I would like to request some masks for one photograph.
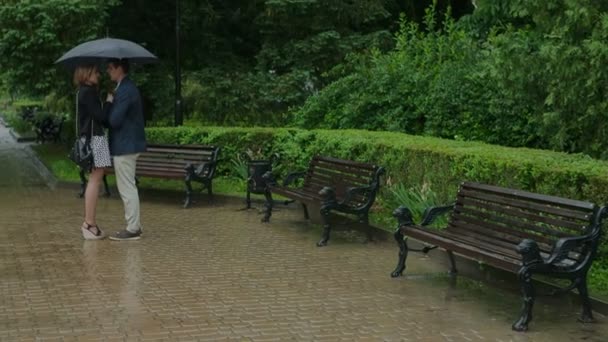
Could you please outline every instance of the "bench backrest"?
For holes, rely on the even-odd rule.
[[[589,234],[598,208],[592,203],[539,194],[523,191],[469,182],[463,182],[458,192],[455,208],[451,215],[448,230],[461,234],[475,237],[480,244],[489,243],[495,244],[498,242],[504,246],[515,245],[527,238],[535,240],[543,252],[550,253],[554,242],[560,238]],[[575,255],[570,258],[579,258]]]
[[[189,164],[198,165],[204,162],[213,162],[217,161],[219,151],[219,147],[199,145],[172,145],[152,144],[147,146],[147,151],[141,154],[137,161],[136,172],[139,175],[163,175],[167,177],[183,177],[186,173],[185,166]]]
[[[375,165],[347,160],[320,156],[314,156],[310,162],[304,181],[303,187],[307,192],[316,193],[326,186],[332,186],[335,190],[337,199],[342,200],[349,188],[371,186],[372,190],[361,194],[352,199],[354,204],[364,204],[375,198],[379,184],[379,178],[382,172],[380,167]]]

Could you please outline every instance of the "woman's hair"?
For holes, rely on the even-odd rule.
[[[87,83],[93,74],[98,71],[97,66],[91,65],[93,66],[79,66],[75,69],[73,78],[73,82],[75,86],[79,86]]]

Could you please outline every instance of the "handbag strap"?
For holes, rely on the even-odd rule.
[[[80,137],[81,136],[79,130],[79,98],[80,88],[79,88],[76,94],[76,102],[75,100],[76,106],[76,112],[75,129],[75,133],[76,131],[78,137]],[[93,139],[92,138],[93,132],[93,127],[94,121],[92,117],[91,120],[91,128],[89,140]]]

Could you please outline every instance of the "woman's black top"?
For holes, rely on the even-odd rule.
[[[108,120],[107,116],[108,116],[107,110],[103,108],[96,88],[88,85],[81,85],[79,89],[78,98],[78,116],[79,122],[78,126],[79,130],[79,135],[85,135],[90,138],[91,134],[91,120],[93,120],[93,135],[98,136],[104,135],[104,127]],[[110,106],[104,106],[107,108]]]

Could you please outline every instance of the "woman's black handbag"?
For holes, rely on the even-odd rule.
[[[89,139],[84,136],[80,136],[82,137],[77,138],[69,154],[69,158],[75,163],[83,170],[90,171],[93,165],[93,155]]]
[[[90,171],[94,165],[92,147],[91,149],[90,140],[92,140],[84,135],[80,135],[78,131],[79,118],[78,103],[78,92],[76,98],[76,129],[75,131],[79,137],[77,137],[70,152],[68,156],[70,160],[77,164],[81,169],[86,171]],[[91,135],[93,131],[93,120],[91,120]]]

